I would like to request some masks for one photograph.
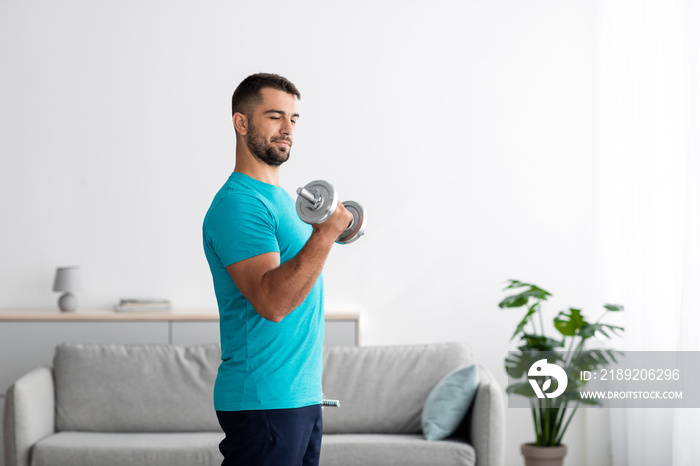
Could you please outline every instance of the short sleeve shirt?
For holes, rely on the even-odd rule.
[[[222,355],[214,390],[214,404],[217,411],[230,411],[297,408],[321,403],[322,351],[324,333],[323,302],[323,280],[321,275],[304,302],[277,324],[261,317],[237,288],[226,267],[234,263],[270,252],[279,252],[281,264],[297,255],[310,236],[312,229],[298,218],[293,198],[282,188],[261,182],[235,171],[216,195],[204,219],[203,228],[204,251],[211,271],[220,315],[220,332]]]

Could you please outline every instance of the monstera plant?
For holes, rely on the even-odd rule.
[[[536,285],[510,279],[504,291],[512,290],[514,294],[505,297],[499,304],[499,308],[522,308],[526,312],[516,327],[510,341],[518,340],[518,351],[509,353],[505,361],[505,369],[513,381],[525,377],[526,380],[513,382],[506,389],[507,393],[529,397],[536,438],[536,447],[558,447],[572,419],[581,403],[598,404],[598,400],[581,398],[579,392],[586,382],[580,378],[581,371],[593,371],[614,361],[621,353],[608,349],[585,349],[587,341],[597,336],[609,338],[624,331],[623,327],[602,323],[603,318],[610,312],[618,312],[624,310],[622,305],[604,304],[602,315],[592,323],[585,317],[580,309],[570,308],[560,311],[553,319],[553,328],[558,334],[552,337],[546,336],[542,305],[552,294]],[[528,371],[538,369],[544,361],[547,365],[558,366],[567,374],[567,383],[552,386],[552,377],[533,382],[533,378],[528,378]],[[555,397],[542,397],[543,392],[552,392],[553,387],[560,393]]]

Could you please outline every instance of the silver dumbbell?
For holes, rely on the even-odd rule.
[[[309,224],[319,224],[324,222],[334,214],[338,201],[337,193],[332,184],[323,180],[315,180],[297,189],[297,196],[296,207],[297,213],[301,220]],[[340,244],[348,244],[355,241],[364,234],[366,223],[366,218],[363,207],[359,203],[352,201],[346,201],[342,203],[352,214],[353,218],[349,226],[335,241]]]

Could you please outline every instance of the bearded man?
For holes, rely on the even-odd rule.
[[[232,116],[236,137],[236,158],[234,171],[214,198],[203,222],[203,243],[213,280],[220,315],[220,334],[222,355],[214,390],[214,405],[220,424],[226,435],[219,448],[224,456],[223,465],[297,466],[318,465],[322,430],[322,348],[324,335],[323,282],[321,271],[335,241],[351,222],[352,214],[339,203],[333,215],[324,223],[311,226],[302,222],[296,214],[295,200],[279,185],[280,166],[289,159],[299,114],[296,106],[301,94],[290,80],[275,74],[260,73],[248,77],[237,87],[232,97]]]

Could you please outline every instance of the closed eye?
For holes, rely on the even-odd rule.
[[[266,115],[270,118],[276,120],[280,119],[281,117],[285,117],[287,114],[283,111],[282,110],[270,109],[263,113]],[[290,115],[291,119],[290,121],[294,124],[296,124],[297,119],[299,118],[299,114],[297,113],[293,113],[295,114]]]

